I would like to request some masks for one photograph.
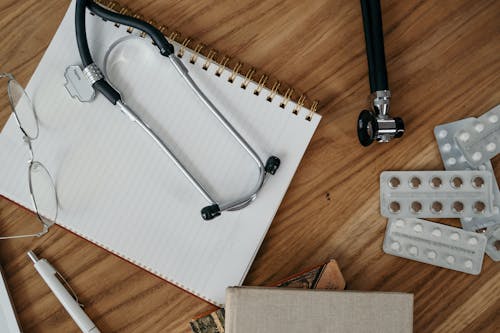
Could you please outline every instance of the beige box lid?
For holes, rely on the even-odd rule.
[[[307,290],[249,287],[233,287],[226,290],[226,333],[300,333],[309,332],[320,333],[338,332],[402,333],[412,332],[413,322],[413,295],[405,293],[383,292],[370,292]]]

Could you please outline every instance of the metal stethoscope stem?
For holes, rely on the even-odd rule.
[[[274,174],[279,167],[281,161],[275,156],[270,156],[264,164],[256,152],[250,145],[228,121],[203,92],[193,80],[189,74],[187,69],[175,55],[173,46],[167,41],[163,34],[150,24],[137,19],[113,12],[102,7],[90,0],[78,0],[76,6],[75,21],[77,40],[80,54],[84,67],[83,72],[94,88],[100,92],[143,130],[172,161],[185,177],[210,204],[201,210],[201,215],[205,220],[209,220],[221,214],[221,212],[242,209],[253,201],[262,187],[267,174]],[[119,92],[107,82],[97,66],[93,62],[88,45],[85,28],[85,11],[87,7],[98,16],[114,22],[131,26],[148,33],[160,50],[160,53],[168,59],[189,87],[238,143],[250,156],[256,164],[258,169],[258,178],[255,185],[248,193],[237,199],[222,203],[218,203],[182,163],[169,148],[167,144],[152,129],[140,116],[124,103]]]
[[[371,110],[363,110],[360,114],[358,120],[358,136],[360,143],[364,146],[370,145],[373,141],[384,142],[389,142],[394,138],[398,138],[402,136],[404,132],[404,125],[401,118],[392,118],[389,113],[390,109],[390,105],[391,93],[389,89],[385,57],[380,0],[361,0],[361,5],[367,57],[370,87],[370,106]]]
[[[180,60],[174,54],[168,57],[171,62],[181,76],[192,90],[214,115],[217,119],[228,131],[244,150],[250,155],[257,165],[259,173],[258,178],[254,187],[248,194],[236,200],[225,203],[217,203],[204,187],[190,172],[168,147],[168,145],[152,130],[151,126],[143,120],[130,108],[123,101],[119,100],[116,104],[123,113],[128,116],[130,120],[135,122],[143,130],[147,133],[160,148],[172,161],[181,172],[206,200],[211,204],[218,204],[220,211],[226,211],[239,209],[244,207],[256,198],[258,192],[264,183],[266,172],[264,164],[254,150],[248,143],[234,128],[199,88],[189,75],[187,70]]]

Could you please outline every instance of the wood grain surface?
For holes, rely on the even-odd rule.
[[[382,243],[386,221],[379,213],[378,177],[382,170],[443,170],[433,133],[436,125],[483,113],[500,102],[500,1],[489,0],[465,1],[382,1],[389,83],[393,95],[392,114],[404,118],[408,133],[400,140],[363,149],[357,142],[355,126],[359,111],[366,107],[369,90],[359,1],[343,0],[281,1],[186,0],[182,1],[122,0],[123,4],[154,20],[256,68],[320,101],[320,112],[323,117],[246,280],[247,286],[268,284],[333,257],[338,260],[346,279],[348,289],[410,292],[415,294],[414,332],[500,332],[500,266],[486,256],[480,276],[473,276],[382,254]],[[103,332],[189,332],[189,319],[210,309],[210,305],[56,226],[45,237],[35,240],[0,241],[0,256],[21,322],[26,332],[78,332],[76,326],[35,272],[25,253],[32,248],[51,261],[75,289],[88,314]],[[0,0],[0,70],[14,73],[22,85],[27,83],[57,28],[69,4],[68,0],[33,1]],[[28,231],[35,217],[2,198],[0,202],[0,233]],[[447,224],[458,225],[458,220],[445,220]],[[9,110],[3,99],[1,113]],[[493,161],[498,174],[500,158]]]

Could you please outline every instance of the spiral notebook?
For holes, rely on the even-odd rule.
[[[242,283],[259,248],[320,119],[315,112],[316,103],[308,110],[303,95],[295,103],[290,88],[281,96],[278,82],[269,87],[265,76],[259,76],[259,82],[253,82],[254,70],[239,74],[244,66],[238,63],[230,67],[226,56],[216,60],[214,51],[204,55],[198,45],[193,51],[187,41],[177,43],[177,35],[169,34],[179,55],[195,81],[231,123],[248,141],[263,160],[274,154],[281,159],[280,170],[266,181],[256,200],[249,207],[233,212],[226,212],[211,222],[202,221],[199,210],[208,204],[172,163],[138,127],[100,95],[92,103],[81,103],[69,95],[65,88],[64,72],[67,66],[80,63],[74,32],[74,0],[26,89],[32,97],[40,123],[40,133],[33,146],[35,157],[47,167],[55,181],[59,204],[57,224],[209,302],[219,305],[224,304],[225,288]],[[255,183],[258,171],[251,159],[195,96],[147,37],[137,31],[106,21],[87,13],[88,40],[95,62],[106,71],[109,81],[120,90],[125,102],[150,123],[192,173],[221,201],[234,198],[248,191]],[[28,152],[11,117],[0,136],[0,194],[32,210],[28,189],[26,160]],[[127,11],[112,3],[114,10]]]

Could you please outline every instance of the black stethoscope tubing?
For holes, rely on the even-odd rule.
[[[97,4],[91,0],[77,0],[75,14],[75,26],[77,39],[77,43],[82,63],[84,68],[94,63],[90,51],[87,38],[85,21],[86,7],[92,12],[104,19],[135,28],[145,32],[151,37],[163,56],[168,57],[174,53],[174,48],[160,31],[152,25],[148,23],[135,18],[119,14],[106,9]],[[93,83],[93,87],[105,96],[109,101],[115,105],[121,98],[120,93],[115,89],[103,78]]]

